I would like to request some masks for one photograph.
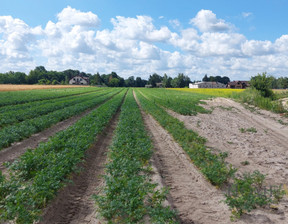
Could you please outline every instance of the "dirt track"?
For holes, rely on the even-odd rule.
[[[99,139],[88,149],[83,164],[79,167],[83,170],[78,174],[74,174],[72,178],[73,183],[70,184],[58,193],[57,197],[46,210],[43,219],[40,223],[45,224],[59,223],[63,224],[67,223],[80,224],[89,224],[104,223],[97,218],[95,203],[91,196],[98,193],[100,187],[105,183],[101,176],[104,174],[104,167],[107,156],[107,152],[110,144],[111,144],[114,131],[118,121],[119,111],[110,122],[107,127],[97,139]]]
[[[169,113],[185,123],[186,127],[197,132],[208,140],[207,146],[216,152],[228,152],[229,154],[227,161],[239,170],[238,173],[250,172],[258,169],[262,174],[267,174],[266,181],[266,186],[284,184],[288,185],[288,119],[267,111],[259,110],[252,112],[246,109],[240,104],[228,99],[220,98],[207,101],[206,109],[213,109],[212,114],[199,114],[196,116],[183,116],[171,111]],[[276,212],[270,209],[262,210],[257,210],[242,218],[248,222],[259,223],[288,223],[288,202],[286,196],[280,204]],[[246,130],[253,127],[252,131]]]

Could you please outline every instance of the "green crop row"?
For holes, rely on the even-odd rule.
[[[0,92],[0,107],[8,105],[12,105],[19,104],[36,101],[51,99],[55,99],[58,98],[72,95],[97,91],[100,89],[98,88],[86,87],[88,88],[73,88],[53,89],[31,90],[20,91],[16,91]]]
[[[27,104],[31,104],[30,107],[24,108],[26,109],[8,111],[0,114],[0,127],[1,127],[5,126],[24,121],[28,119],[35,118],[55,111],[67,107],[72,106],[79,103],[84,102],[108,93],[112,91],[111,90],[108,90],[104,91],[100,91],[94,92],[87,94],[75,95],[67,97],[64,97],[57,100],[50,100],[48,101],[44,104],[35,106],[33,102]]]
[[[32,119],[26,120],[20,123],[16,123],[15,125],[7,126],[0,130],[0,150],[10,145],[14,142],[19,141],[23,139],[31,136],[32,134],[37,133],[55,124],[68,118],[78,114],[86,110],[102,103],[110,97],[120,91],[119,89],[114,89],[116,90],[111,90],[108,94],[93,98],[89,100],[64,108],[42,116]]]
[[[225,162],[225,158],[229,155],[226,153],[222,153],[216,154],[205,147],[205,139],[201,137],[196,133],[191,130],[186,129],[183,123],[168,114],[164,109],[142,95],[139,89],[137,91],[137,96],[144,110],[149,113],[159,122],[161,126],[165,128],[181,146],[187,153],[193,162],[212,184],[219,186],[226,182],[230,179],[228,186],[230,192],[225,195],[226,199],[224,202],[228,205],[232,212],[231,219],[239,218],[244,212],[249,212],[253,209],[274,203],[278,203],[285,193],[282,188],[282,186],[275,186],[273,190],[271,190],[270,194],[262,194],[266,189],[264,185],[265,176],[258,171],[244,174],[243,177],[237,178],[234,175],[237,170]]]
[[[177,91],[173,91],[166,89],[141,89],[142,94],[143,94],[152,101],[164,107],[172,110],[178,113],[185,115],[195,115],[198,113],[196,112],[205,113],[209,113],[210,111],[205,110],[205,109],[197,104],[202,103],[201,100],[207,99],[212,97],[202,94]]]
[[[103,195],[95,195],[94,197],[98,205],[101,215],[107,219],[111,223],[136,223],[143,222],[144,215],[149,215],[151,223],[176,223],[175,218],[175,213],[168,207],[163,207],[162,202],[165,198],[165,191],[159,190],[155,190],[156,184],[150,183],[151,168],[148,164],[152,154],[152,147],[150,138],[148,136],[144,126],[140,111],[130,89],[121,108],[120,118],[109,154],[109,162],[106,166],[106,174],[104,175],[105,183],[106,184],[103,190]]]
[[[136,90],[137,96],[144,110],[149,113],[159,122],[161,126],[167,130],[186,152],[189,156],[193,162],[202,172],[212,184],[220,186],[233,176],[236,171],[231,165],[228,167],[225,161],[226,154],[215,154],[210,150],[206,148],[205,144],[206,140],[191,130],[186,129],[183,123],[177,119],[169,115],[164,109],[160,107],[152,101],[144,97],[140,92],[140,90]]]
[[[79,96],[88,94],[100,92],[106,90],[106,91],[109,89],[105,88],[100,88],[94,91],[90,92],[77,93],[59,97],[58,98],[46,99],[41,100],[37,101],[28,102],[19,104],[14,104],[0,107],[0,114],[15,111],[28,109],[32,107],[39,107],[43,105],[51,103],[56,102],[62,101],[66,99],[71,99],[75,97],[79,97]]]
[[[59,132],[45,143],[40,144],[35,150],[29,150],[25,153],[9,167],[10,171],[9,179],[5,179],[0,174],[0,220],[4,221],[9,220],[13,220],[17,223],[23,223],[27,224],[32,223],[39,218],[41,211],[54,196],[59,189],[64,186],[70,173],[77,170],[77,164],[82,161],[86,150],[90,147],[95,140],[98,134],[102,132],[105,127],[109,122],[120,106],[126,91],[121,92],[75,123],[74,125],[63,131]]]

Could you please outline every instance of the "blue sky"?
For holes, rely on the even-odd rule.
[[[180,72],[190,76],[192,80],[201,79],[205,74],[212,75],[226,75],[233,79],[248,79],[252,76],[265,71],[273,76],[288,76],[288,32],[286,24],[288,20],[288,0],[244,0],[240,1],[208,0],[180,0],[176,1],[128,0],[123,1],[109,0],[90,0],[76,1],[52,0],[48,1],[30,0],[0,0],[0,67],[0,72],[15,71],[21,71],[28,72],[36,66],[43,65],[49,70],[64,70],[70,68],[92,73],[107,73],[114,71],[125,78],[131,75],[146,77],[155,72],[161,75],[165,73],[173,77]]]

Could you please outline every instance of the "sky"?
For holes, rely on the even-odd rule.
[[[174,77],[181,73],[189,76],[191,80],[201,80],[205,74],[213,76],[228,76],[232,80],[248,80],[259,73],[265,72],[276,77],[288,77],[288,0],[187,0],[136,0],[101,0],[51,0],[47,1],[33,0],[0,0],[0,72],[17,71],[28,73],[37,66],[44,66],[48,70],[62,71],[68,69],[74,69],[93,74],[98,73],[107,74],[113,71],[122,77],[127,78],[131,76],[147,78],[154,73]]]

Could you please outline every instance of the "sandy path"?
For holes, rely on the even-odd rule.
[[[107,156],[108,147],[112,142],[113,133],[117,124],[120,112],[118,112],[114,117],[107,127],[97,139],[99,139],[95,143],[86,153],[85,162],[81,165],[82,171],[80,174],[74,174],[72,178],[73,182],[66,187],[61,191],[59,193],[57,197],[49,206],[46,210],[42,221],[38,223],[45,224],[57,223],[66,224],[87,224],[106,223],[96,218],[97,214],[96,211],[95,202],[92,198],[92,195],[98,193],[97,188],[101,187],[104,183],[104,181],[101,177],[104,173],[104,168]]]
[[[212,114],[199,114],[196,116],[183,116],[171,111],[169,113],[185,123],[186,127],[195,131],[208,140],[207,146],[216,151],[224,151],[229,153],[227,161],[239,170],[238,173],[242,173],[257,170],[267,175],[266,182],[268,186],[278,184],[288,184],[288,126],[279,123],[278,120],[282,120],[284,123],[288,123],[287,119],[267,111],[259,110],[252,112],[246,109],[240,104],[229,99],[219,98],[207,101],[206,109],[213,108]],[[277,212],[269,210],[258,211],[252,214],[249,218],[254,220],[258,216],[266,217],[266,223],[288,223],[285,217],[288,215],[288,205],[287,198],[284,198],[280,204]],[[255,128],[257,132],[249,132],[242,133],[240,128]],[[248,165],[243,164],[244,161],[248,161]]]
[[[222,192],[218,190],[207,181],[199,171],[191,162],[191,161],[180,146],[174,142],[173,138],[156,122],[152,116],[143,113],[144,122],[151,136],[154,147],[153,162],[159,171],[164,185],[170,188],[168,200],[174,209],[178,210],[179,218],[183,224],[193,223],[201,223],[206,224],[223,223],[230,223],[230,217],[231,213],[226,205],[219,201],[224,200]],[[238,221],[237,223],[242,223],[242,221]]]

